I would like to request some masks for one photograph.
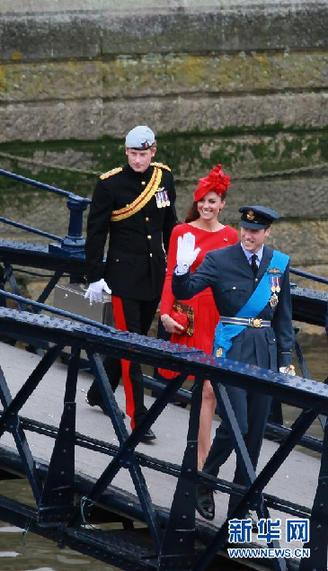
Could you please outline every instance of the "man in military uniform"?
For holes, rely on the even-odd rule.
[[[290,374],[296,374],[291,363],[294,340],[289,279],[289,260],[288,256],[265,245],[271,229],[271,223],[279,218],[278,212],[266,207],[258,205],[241,207],[240,242],[235,245],[208,253],[203,262],[195,273],[189,274],[189,268],[198,255],[198,249],[194,249],[193,234],[185,234],[178,245],[177,265],[173,279],[173,291],[178,299],[190,298],[207,287],[211,286],[220,317],[216,330],[213,349],[215,355]],[[260,393],[250,392],[238,387],[225,387],[233,408],[255,470],[256,468],[272,398]],[[226,422],[223,420],[218,429],[203,469],[206,473],[217,476],[220,467],[232,453],[233,445]],[[197,508],[203,517],[210,520],[214,518],[215,505],[212,491],[204,485],[198,485],[197,490]],[[234,482],[241,485],[247,485],[238,458]],[[239,498],[231,494],[229,505],[229,515],[233,512]]]
[[[148,126],[137,126],[128,133],[125,141],[126,165],[112,170],[100,176],[94,192],[87,223],[86,256],[88,287],[86,294],[91,303],[102,300],[103,291],[112,291],[112,305],[114,325],[119,329],[147,335],[159,302],[165,274],[166,262],[165,252],[168,246],[171,231],[176,223],[174,180],[169,167],[152,161],[156,152],[156,143],[153,131]],[[132,429],[141,422],[147,411],[144,405],[144,393],[142,372],[138,364],[106,358],[104,364],[113,389],[117,387],[122,372],[126,401],[126,410],[131,419]],[[88,391],[87,399],[90,405],[103,405],[95,381]],[[105,265],[103,264],[104,248],[109,233],[109,244]],[[144,436],[144,442],[155,438],[153,431],[149,429]]]

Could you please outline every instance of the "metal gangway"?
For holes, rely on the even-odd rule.
[[[215,359],[195,350],[185,349],[160,340],[117,331],[110,327],[44,304],[59,279],[66,274],[73,282],[84,273],[82,218],[89,201],[51,186],[50,190],[66,194],[69,213],[68,235],[63,238],[2,218],[3,223],[15,225],[26,231],[42,235],[58,243],[46,245],[0,240],[0,260],[3,266],[0,317],[0,335],[11,343],[22,342],[29,347],[42,347],[39,363],[13,396],[5,375],[0,373],[0,395],[3,407],[0,420],[1,434],[10,433],[14,439],[17,454],[7,454],[0,444],[2,474],[11,473],[26,477],[30,485],[35,503],[34,507],[23,506],[17,501],[0,497],[0,517],[24,528],[28,522],[33,531],[125,569],[165,569],[206,570],[226,544],[229,522],[225,521],[218,529],[212,529],[195,519],[195,487],[197,482],[205,482],[216,490],[239,493],[241,500],[234,517],[243,518],[254,498],[263,498],[258,517],[269,518],[269,509],[275,508],[300,517],[310,517],[310,558],[301,561],[300,570],[326,569],[328,530],[328,509],[325,494],[327,462],[327,430],[325,424],[324,439],[315,448],[322,451],[321,471],[312,512],[304,507],[266,493],[265,487],[297,444],[306,444],[305,432],[318,415],[328,415],[328,389],[326,385],[304,377],[290,377],[224,359]],[[225,390],[228,385],[242,386],[248,389],[263,392],[299,408],[301,412],[291,428],[283,430],[282,442],[261,472],[255,474]],[[204,379],[211,379],[217,398],[222,400],[237,454],[241,457],[249,485],[248,489],[238,489],[230,483],[197,472],[197,438],[202,384]],[[128,433],[104,370],[101,356],[106,354],[176,371],[179,376],[163,386],[143,423],[133,434]],[[190,403],[189,429],[184,453],[180,466],[141,454],[136,450],[142,435],[154,422],[177,395]],[[119,444],[115,446],[105,441],[100,442],[76,432],[76,389],[79,370],[83,366],[82,353],[86,356],[92,372],[96,377]],[[21,416],[21,409],[42,382],[47,372],[61,356],[65,348],[69,350],[66,381],[59,428]],[[295,319],[324,326],[326,317],[328,294],[296,286],[292,288],[293,314]],[[154,505],[143,474],[144,467],[175,477],[177,481],[173,502],[168,510]],[[16,266],[46,269],[54,273],[36,302],[21,295],[15,278]],[[75,469],[76,447],[91,449],[112,458],[97,481],[81,480]],[[50,461],[42,462],[34,456],[26,437],[28,431],[46,435],[55,441]],[[84,525],[100,512],[106,522],[115,514],[122,521],[125,549],[119,549],[118,533]],[[110,492],[113,478],[122,470],[127,470],[133,482],[136,497],[117,492]],[[140,548],[140,534],[131,521],[143,521],[147,529],[147,539]],[[196,377],[191,394],[181,387],[190,373]],[[294,269],[295,274],[325,282],[324,278]],[[274,562],[275,569],[287,569],[287,562],[279,556]],[[19,175],[0,170],[0,174],[20,180]],[[48,186],[25,178],[27,184],[37,185]],[[7,307],[8,300],[16,304],[17,310]]]
[[[10,338],[36,344],[41,340],[49,342],[49,347],[15,395],[11,395],[4,372],[0,371],[0,395],[3,406],[0,422],[0,435],[9,432],[14,437],[17,455],[0,455],[2,472],[11,471],[24,475],[30,484],[35,503],[34,507],[23,506],[17,501],[0,497],[0,517],[22,527],[28,524],[33,531],[54,539],[62,545],[66,544],[108,562],[114,562],[123,569],[179,569],[199,571],[209,569],[219,549],[224,547],[227,540],[229,521],[225,521],[218,529],[204,530],[195,520],[195,491],[197,482],[205,482],[214,489],[239,492],[240,500],[232,518],[243,518],[253,500],[263,498],[258,511],[258,518],[270,518],[269,508],[274,508],[301,517],[310,517],[310,542],[311,558],[302,560],[300,569],[325,569],[327,554],[328,508],[325,491],[327,463],[327,429],[323,444],[321,471],[312,512],[292,503],[265,493],[265,488],[317,416],[328,414],[328,386],[313,380],[287,376],[225,359],[216,359],[198,351],[180,347],[167,342],[113,329],[105,325],[64,320],[13,309],[0,308],[0,331]],[[274,396],[300,409],[300,413],[287,436],[257,476],[254,471],[225,389],[229,385],[239,386]],[[210,379],[217,397],[222,402],[237,454],[241,459],[249,484],[246,489],[221,481],[197,471],[197,443],[202,386],[204,379]],[[177,377],[170,381],[151,407],[143,423],[132,434],[128,433],[104,369],[101,356],[106,354],[158,367],[166,367],[178,372]],[[152,426],[189,374],[196,375],[191,401],[188,433],[181,467],[137,453],[136,449],[144,432]],[[76,432],[76,390],[81,351],[86,353],[102,394],[107,412],[119,441],[118,447],[98,442]],[[58,429],[20,416],[20,411],[40,384],[65,346],[70,350],[60,423]],[[121,531],[125,545],[124,553],[119,549],[118,531],[85,526],[85,521],[92,521],[91,513],[98,505],[110,513],[115,512],[143,521],[147,525],[148,541],[140,545],[140,530],[131,525]],[[154,505],[143,474],[144,466],[175,476],[177,480],[173,501],[168,511],[162,511]],[[76,472],[75,459],[77,447],[87,447],[112,458],[95,482],[79,482]],[[36,431],[56,440],[49,462],[41,465],[28,443],[26,431]],[[134,486],[137,499],[133,504],[130,496],[117,498],[110,491],[113,478],[122,470],[128,470]],[[284,558],[276,558],[275,569],[288,569]],[[270,541],[270,545],[277,547],[277,541]]]

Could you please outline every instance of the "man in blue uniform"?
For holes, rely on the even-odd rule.
[[[168,166],[152,161],[156,152],[156,144],[154,132],[148,126],[137,126],[128,133],[125,140],[126,165],[111,170],[100,176],[94,192],[87,223],[86,255],[87,279],[90,284],[86,294],[91,303],[102,300],[103,291],[112,291],[112,304],[114,325],[119,329],[147,335],[159,302],[164,279],[166,264],[165,251],[168,246],[171,230],[176,223],[174,179]],[[139,364],[107,358],[103,361],[114,391],[122,374],[126,398],[127,413],[131,418],[132,429],[141,422],[147,411],[144,405],[143,377]],[[87,399],[91,406],[98,405],[102,406],[101,397],[94,381],[88,392]],[[153,431],[149,429],[144,436],[144,441],[149,441],[155,438]],[[109,243],[105,265],[103,261],[105,243],[109,234]]]
[[[273,209],[259,205],[241,207],[240,242],[235,245],[208,253],[203,262],[195,273],[189,274],[189,268],[198,255],[198,249],[194,250],[194,243],[192,234],[185,234],[178,245],[177,264],[173,281],[173,291],[178,299],[190,298],[207,287],[211,286],[220,317],[214,340],[214,354],[218,357],[223,357],[290,374],[295,373],[291,364],[294,339],[289,279],[289,256],[264,245],[271,232],[271,224],[280,217]],[[252,462],[256,468],[271,403],[269,396],[235,387],[226,387]],[[219,427],[203,469],[206,473],[217,476],[220,467],[232,453],[233,445],[226,424],[224,420]],[[212,491],[202,484],[197,487],[197,509],[206,519],[213,520],[215,507]],[[246,485],[238,460],[233,482]],[[238,497],[231,495],[229,505],[229,515],[238,502]]]

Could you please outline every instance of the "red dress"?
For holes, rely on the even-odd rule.
[[[201,250],[190,269],[192,273],[198,268],[205,256],[209,251],[232,245],[238,242],[238,232],[233,228],[229,226],[225,226],[216,232],[209,231],[195,227],[188,223],[183,223],[174,227],[171,234],[168,253],[167,270],[161,299],[160,310],[161,315],[166,314],[170,315],[175,298],[172,291],[172,277],[176,263],[177,242],[178,238],[187,232],[191,232],[195,237],[195,248],[199,247]],[[171,342],[193,347],[200,349],[209,354],[212,354],[212,348],[214,335],[214,331],[219,319],[219,314],[214,301],[211,288],[207,288],[188,300],[178,300],[184,302],[193,308],[194,314],[194,330],[193,335],[189,336],[186,334],[172,334],[170,338]],[[174,378],[177,373],[163,369],[159,369],[159,373],[166,378]]]

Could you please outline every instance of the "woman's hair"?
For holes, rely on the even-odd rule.
[[[194,201],[189,209],[185,218],[185,222],[188,223],[197,220],[200,216],[197,207],[197,201]],[[222,201],[225,201],[226,196],[227,192],[223,192],[219,195]]]

